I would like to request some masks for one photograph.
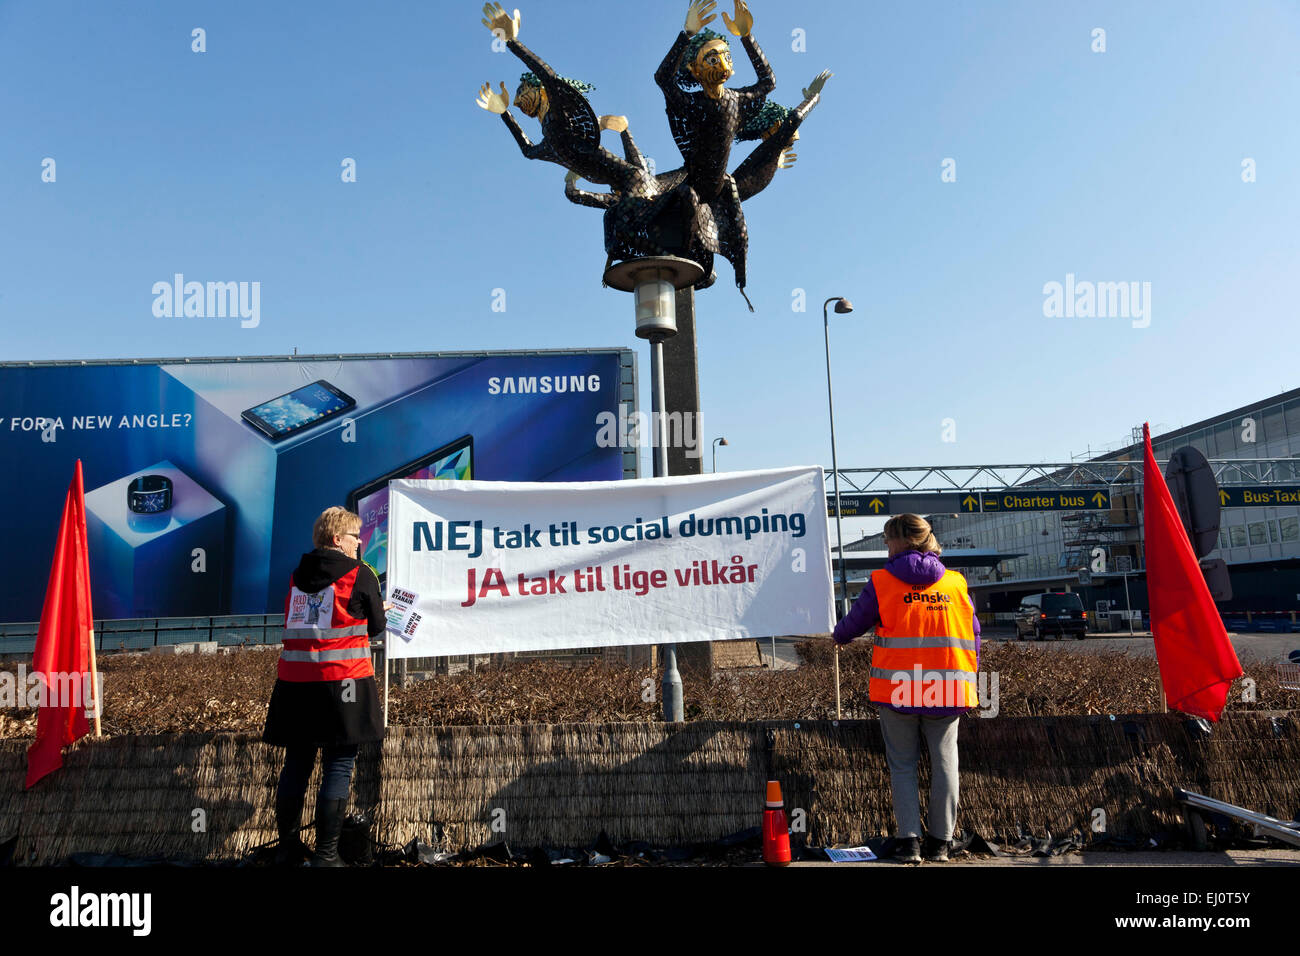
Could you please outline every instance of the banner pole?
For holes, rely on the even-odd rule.
[[[840,680],[839,653],[839,647],[837,644],[834,649],[834,667],[835,689],[836,713],[836,720],[841,719],[841,703]]]
[[[389,636],[387,630],[385,630],[382,649],[383,659],[384,685],[383,708],[383,725],[386,729],[388,725],[389,689],[389,660],[387,652],[387,648]]]
[[[96,654],[94,640],[94,629],[93,624],[89,629],[89,657],[92,693],[94,704],[94,733],[96,737],[102,736],[100,713],[102,709],[100,698],[100,692],[96,661]]]
[[[663,344],[665,336],[662,332],[649,336],[651,359],[652,434],[653,448],[653,472],[655,477],[666,477],[669,473],[667,446],[668,436],[663,417],[665,402],[665,384],[663,366]],[[676,643],[663,644],[664,669],[661,685],[663,697],[663,722],[682,722],[684,718],[683,685],[678,665]]]

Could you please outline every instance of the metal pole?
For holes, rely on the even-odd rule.
[[[1134,636],[1134,630],[1131,615],[1131,607],[1129,591],[1127,579],[1128,575],[1126,571],[1123,576],[1126,599],[1126,617],[1128,621],[1130,636]]]
[[[835,685],[836,719],[842,719],[841,704],[840,679],[839,654],[839,644],[834,647],[834,673]]]
[[[666,477],[669,472],[662,414],[665,402],[665,389],[662,358],[664,337],[660,335],[650,336],[652,390],[652,421],[654,462],[654,477]],[[665,722],[680,722],[684,720],[684,710],[682,682],[677,663],[677,644],[667,644],[663,646],[664,658],[664,672],[662,680],[663,708],[663,718]]]
[[[384,678],[383,695],[383,725],[386,729],[388,725],[389,685],[389,660],[387,652],[388,636],[387,630],[385,631],[381,653]]]
[[[842,537],[840,493],[839,489],[833,413],[833,405],[829,343],[829,327],[827,307],[834,298],[827,300],[823,306],[828,393],[832,450],[832,462],[837,534],[837,545],[839,557],[841,585],[841,617],[848,614],[848,599],[847,576]]]
[[[90,678],[94,710],[94,736],[102,737],[101,726],[102,702],[99,675],[97,671],[94,628],[93,621],[89,631],[89,656]]]
[[[661,334],[650,337],[652,388],[653,473],[655,477],[668,476],[667,446],[664,440],[663,411],[665,400],[665,390],[662,359],[664,338]]]

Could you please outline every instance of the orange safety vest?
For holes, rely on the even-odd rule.
[[[950,569],[930,587],[910,586],[885,569],[874,570],[871,577],[879,608],[880,624],[876,626],[869,685],[870,701],[900,707],[978,707],[976,642],[973,627],[973,607],[963,577]]]
[[[359,568],[350,571],[323,590],[314,594],[301,591],[291,581],[285,607],[285,635],[277,669],[277,678],[291,682],[315,682],[374,677],[370,652],[367,619],[350,616],[347,610]]]

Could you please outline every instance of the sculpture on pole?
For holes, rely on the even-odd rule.
[[[771,68],[751,34],[754,19],[745,0],[735,0],[735,16],[721,15],[727,30],[741,41],[758,78],[751,86],[730,90],[724,85],[734,74],[728,40],[704,27],[714,19],[715,0],[690,0],[685,25],[654,76],[664,96],[670,130],[683,158],[682,167],[655,175],[631,138],[625,116],[597,116],[584,95],[594,87],[562,77],[518,41],[520,13],[509,14],[497,3],[485,4],[483,22],[528,67],[514,98],[519,110],[541,122],[543,139],[534,145],[508,111],[510,101],[503,82],[498,94],[486,83],[479,89],[478,106],[502,116],[525,157],[566,166],[565,193],[575,203],[603,209],[607,264],[649,256],[670,256],[692,260],[704,271],[694,288],[705,289],[715,281],[713,258],[719,254],[732,264],[738,289],[745,295],[748,234],[741,204],[771,183],[777,169],[790,167],[796,159],[790,148],[806,115],[815,107],[830,73],[822,71],[803,92],[805,100],[792,110],[767,101],[776,84]],[[736,140],[762,140],[732,173],[728,172],[732,142]],[[617,157],[599,144],[602,129],[620,133],[624,156]],[[577,188],[578,179],[610,188],[606,193]]]

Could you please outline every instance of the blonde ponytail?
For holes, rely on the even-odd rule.
[[[885,539],[902,540],[906,550],[913,550],[941,555],[942,549],[936,538],[928,521],[916,514],[908,513],[891,517],[884,526],[884,535]]]

